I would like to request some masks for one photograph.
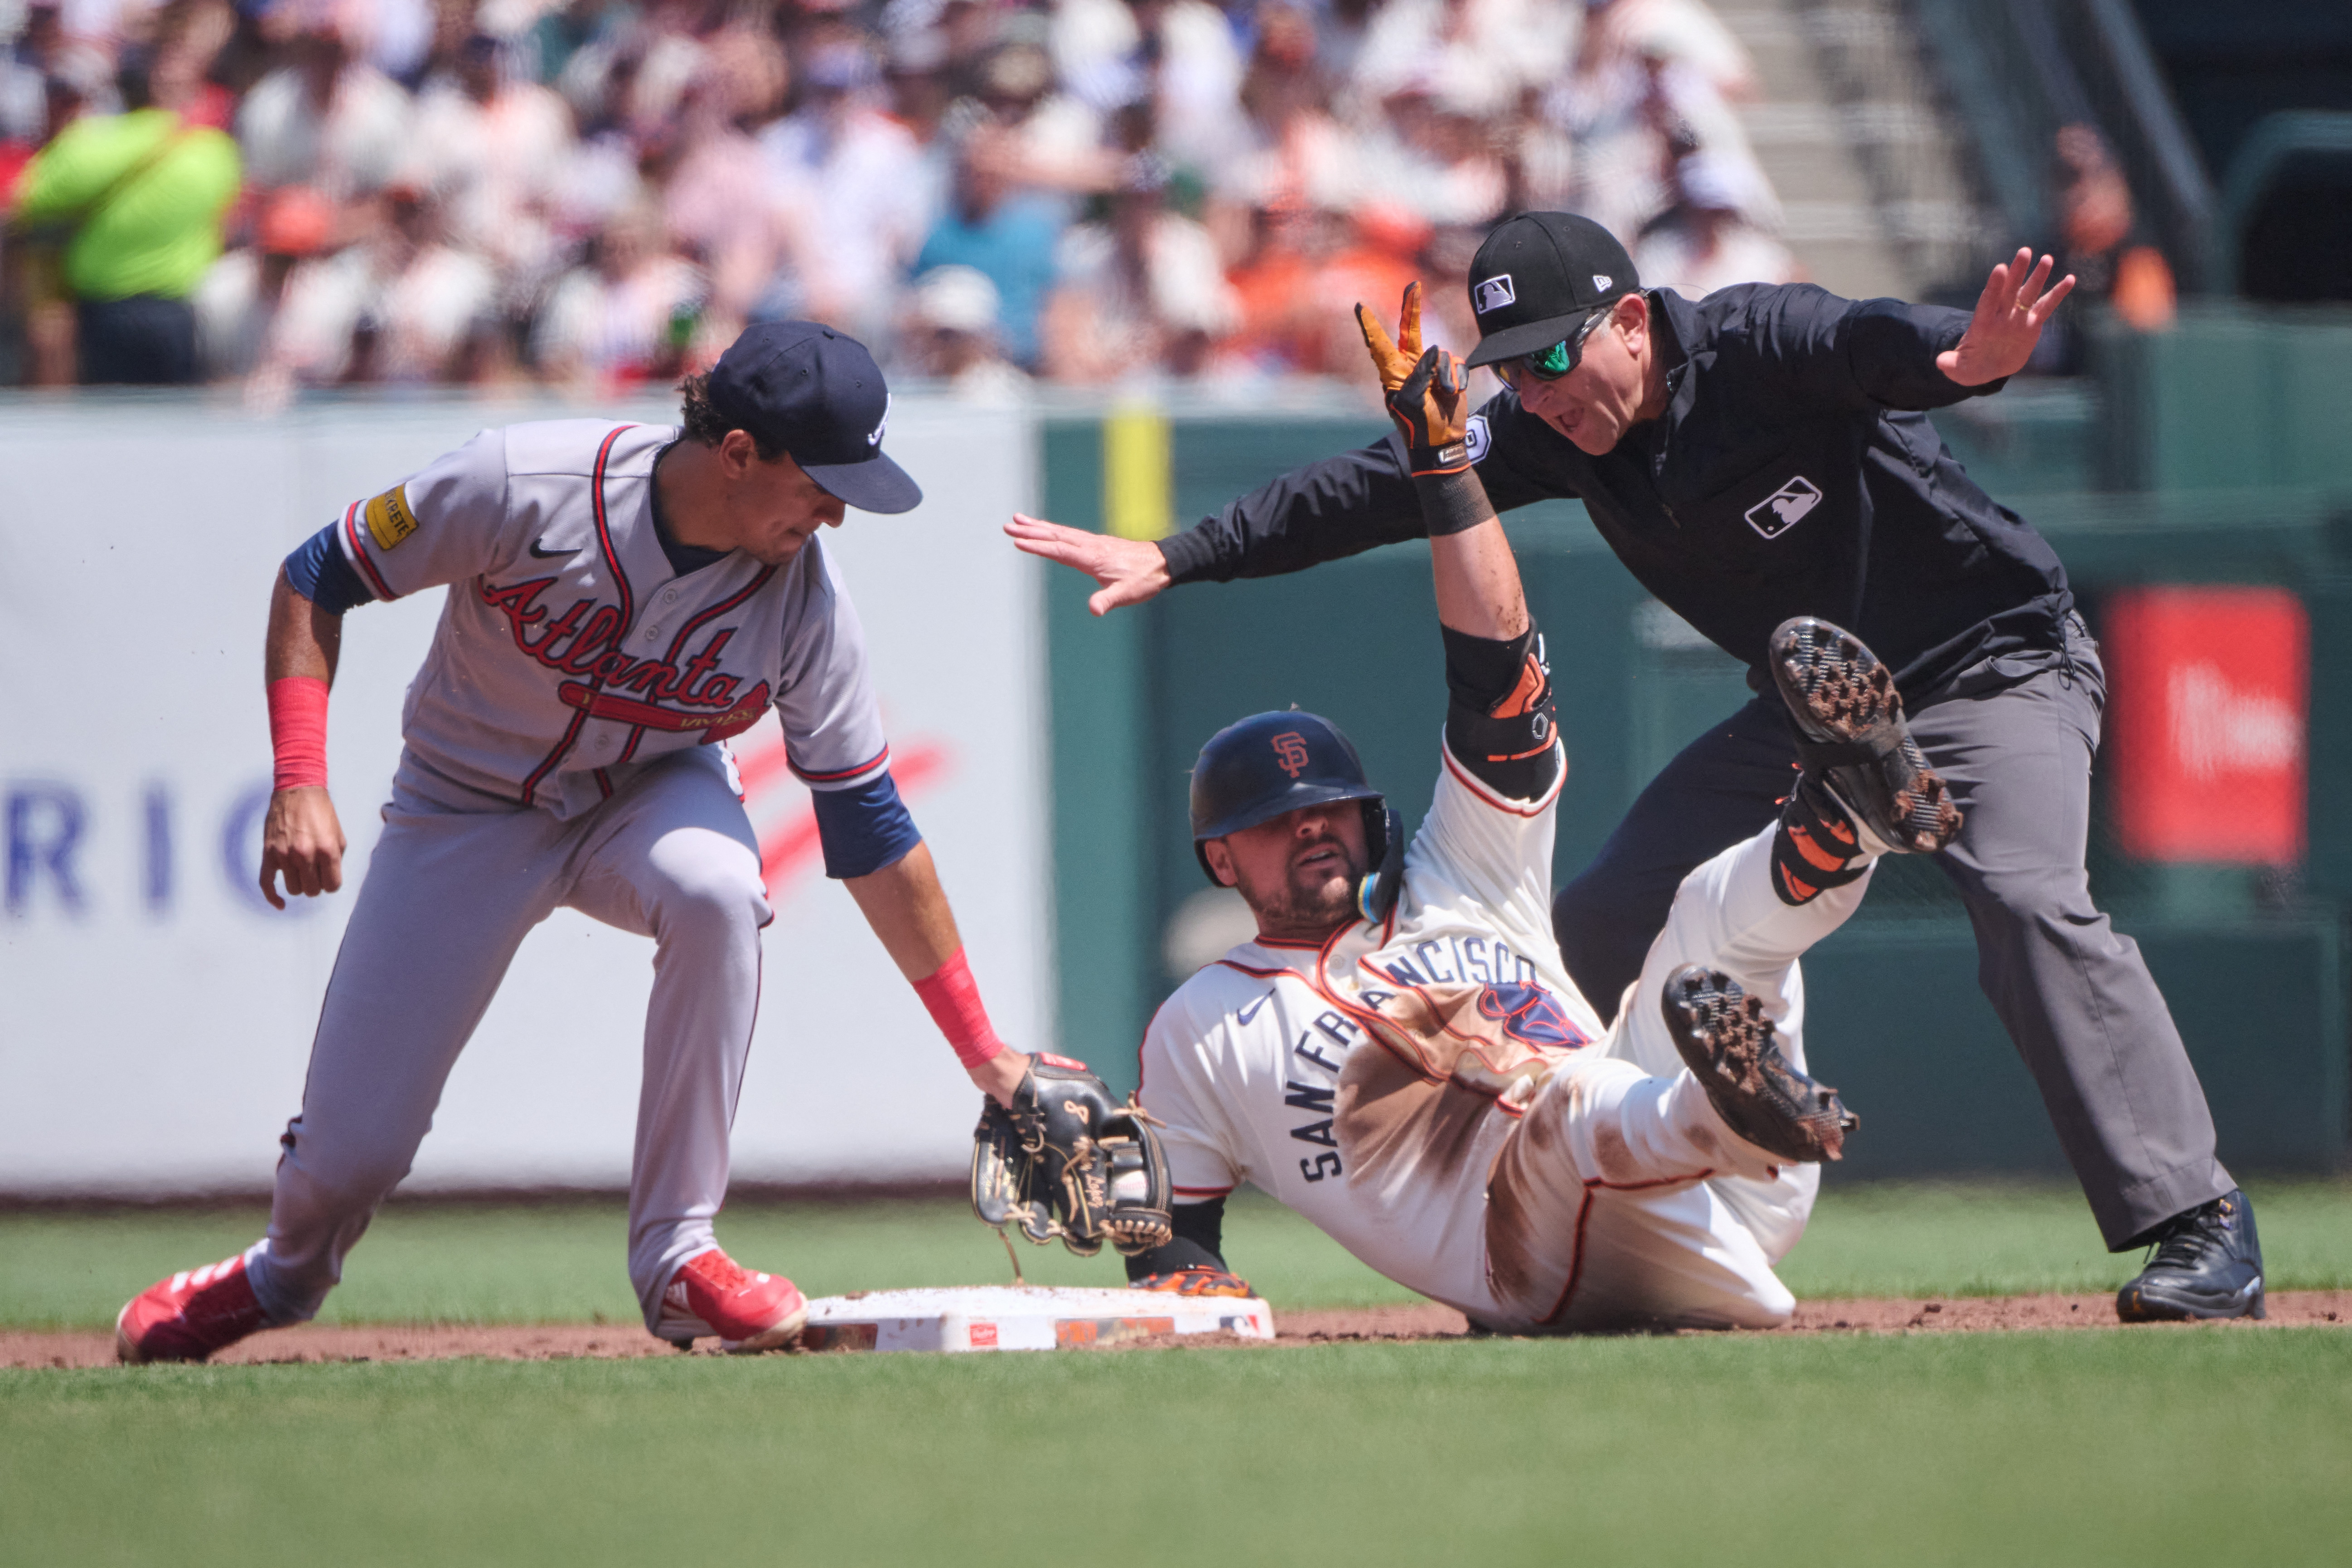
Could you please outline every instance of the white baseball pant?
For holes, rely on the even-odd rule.
[[[1661,1011],[1664,983],[1677,969],[1692,963],[1725,973],[1764,1004],[1790,1064],[1805,1071],[1801,952],[1836,930],[1860,903],[1869,875],[1790,908],[1773,892],[1769,865],[1776,826],[1701,864],[1683,882],[1635,985],[1624,996],[1603,1054],[1575,1060],[1545,1085],[1496,1161],[1490,1184],[1490,1247],[1525,1252],[1494,1276],[1521,1281],[1497,1330],[1568,1329],[1652,1324],[1701,1327],[1770,1327],[1789,1321],[1795,1300],[1772,1270],[1801,1235],[1819,1188],[1819,1165],[1779,1163],[1730,1134],[1676,1052]]]
[[[384,1195],[407,1174],[457,1058],[481,1019],[526,933],[560,906],[655,940],[630,1196],[629,1271],[651,1329],[663,1287],[680,1262],[714,1245],[712,1225],[729,1183],[729,1140],[761,991],[761,931],[770,920],[756,839],[716,748],[698,748],[650,763],[595,809],[566,822],[541,809],[491,810],[404,763],[328,985],[299,1114],[282,1140],[268,1236],[247,1255],[256,1297],[277,1323],[314,1317]]]

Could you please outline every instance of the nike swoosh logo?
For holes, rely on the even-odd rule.
[[[1237,1014],[1237,1021],[1244,1025],[1248,1024],[1270,999],[1274,993],[1270,990],[1264,994],[1247,1007]]]
[[[535,558],[543,559],[552,559],[567,557],[580,552],[579,547],[568,550],[551,550],[544,548],[542,542],[534,541],[529,548],[529,553]]]

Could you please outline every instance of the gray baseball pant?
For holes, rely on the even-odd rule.
[[[715,748],[696,748],[652,763],[593,810],[565,822],[539,808],[452,809],[459,795],[404,764],[328,984],[299,1113],[282,1139],[268,1238],[247,1256],[256,1297],[276,1323],[314,1317],[384,1195],[407,1174],[457,1057],[485,1013],[525,935],[560,906],[655,940],[630,1194],[629,1270],[650,1329],[658,1318],[661,1291],[679,1263],[714,1245],[712,1224],[728,1187],[730,1136],[760,995],[761,930],[770,921],[756,838]],[[562,1071],[561,1040],[546,1040],[550,1071]]]
[[[2092,767],[2106,689],[2095,642],[2073,616],[2066,651],[2006,655],[1970,666],[1930,705],[1909,716],[1913,733],[1966,815],[1959,838],[1936,858],[1958,890],[1978,937],[1979,983],[2032,1075],[2108,1247],[2125,1251],[2162,1222],[2236,1185],[2217,1159],[2210,1111],[2168,1010],[2137,949],[2092,902],[2085,868]],[[1646,786],[1590,867],[1558,893],[1553,915],[1566,965],[1586,995],[1607,1011],[1635,975],[1684,877],[1701,861],[1773,819],[1792,777],[1793,746],[1781,702],[1769,691],[1694,741]]]

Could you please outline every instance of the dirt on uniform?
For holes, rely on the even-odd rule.
[[[443,1325],[306,1326],[265,1331],[215,1356],[215,1364],[394,1362],[474,1357],[497,1360],[620,1359],[678,1354],[633,1324],[491,1326]],[[1986,1298],[1819,1300],[1800,1301],[1792,1324],[1763,1334],[1973,1332],[2118,1327],[2112,1294],[2033,1295]],[[1172,1336],[1128,1343],[1119,1348],[1295,1348],[1349,1342],[1411,1342],[1467,1338],[1469,1328],[1461,1312],[1435,1303],[1276,1312],[1277,1339],[1270,1344],[1227,1334]],[[114,1364],[111,1332],[0,1330],[0,1368],[69,1368]],[[2352,1326],[2352,1290],[2272,1292],[2265,1322],[2238,1321],[2221,1326],[2250,1331],[2282,1326]],[[2191,1324],[2134,1325],[2134,1331],[2167,1331]]]

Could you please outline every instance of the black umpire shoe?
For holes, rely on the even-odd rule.
[[[2260,1244],[2251,1206],[2242,1191],[2233,1191],[2175,1217],[2156,1239],[2154,1253],[2140,1274],[2118,1290],[2117,1312],[2125,1321],[2200,1319],[2265,1318],[2266,1310]]]

